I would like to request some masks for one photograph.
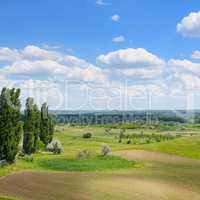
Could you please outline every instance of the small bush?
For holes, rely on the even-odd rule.
[[[149,138],[147,138],[146,141],[147,144],[150,144],[151,143],[151,139]]]
[[[23,150],[20,150],[17,155],[17,158],[21,158],[25,157],[25,152],[24,154]]]
[[[22,159],[26,161],[27,162],[33,162],[34,159],[32,155],[25,155]]]
[[[110,154],[111,150],[109,146],[110,145],[105,144],[103,145],[102,146],[101,151],[101,155],[106,156],[109,152]]]
[[[120,138],[118,141],[118,143],[122,143],[122,139]]]
[[[0,160],[0,168],[2,168],[8,165],[7,161],[5,160]]]
[[[84,151],[80,151],[77,155],[77,158],[80,159],[87,159],[91,157],[91,153],[87,150],[82,150]]]
[[[59,140],[53,140],[52,142],[47,145],[46,150],[55,154],[61,154],[63,152],[63,148],[62,145]]]
[[[127,144],[131,144],[131,139],[128,139]]]
[[[111,134],[111,129],[110,128],[106,128],[105,131],[107,134]]]
[[[45,144],[41,141],[40,140],[38,144],[39,150],[45,150]]]
[[[90,133],[84,133],[83,136],[83,138],[88,139],[92,137],[92,134]]]

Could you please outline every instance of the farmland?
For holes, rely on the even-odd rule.
[[[140,142],[135,142],[127,143],[128,138],[124,136],[119,143],[119,136],[121,129],[117,128],[108,130],[104,127],[84,126],[76,126],[58,125],[56,129],[54,137],[60,140],[64,148],[64,152],[58,156],[48,152],[41,151],[34,155],[33,161],[18,159],[16,164],[6,167],[0,169],[0,194],[3,196],[9,196],[17,198],[20,200],[57,199],[68,199],[72,200],[81,199],[85,200],[100,199],[116,200],[117,199],[166,199],[199,199],[199,195],[200,183],[199,179],[200,175],[199,169],[200,165],[200,137],[198,133],[198,129],[189,127],[182,131],[183,136],[163,141],[146,143],[142,137]],[[181,131],[163,131],[147,129],[127,129],[123,135],[136,135],[152,135],[152,133],[158,135],[179,135]],[[112,150],[109,156],[103,157],[100,154],[102,144],[108,144]],[[77,154],[84,150],[90,151],[90,156],[85,159],[78,159]],[[92,137],[88,139],[83,138],[83,133],[92,133]],[[17,183],[12,186],[12,182]]]

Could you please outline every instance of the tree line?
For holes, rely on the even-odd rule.
[[[35,153],[39,148],[40,142],[44,144],[45,146],[51,142],[53,138],[54,128],[54,123],[53,118],[49,115],[47,103],[43,103],[40,110],[34,102],[34,98],[27,98],[24,113],[22,120],[21,115],[20,89],[11,88],[13,89],[3,88],[0,95],[0,161],[4,160],[10,163],[14,162],[16,156],[19,151],[19,146],[23,137],[22,149],[23,153],[29,155]]]
[[[119,112],[111,111],[93,112],[79,113],[75,112],[65,113],[61,111],[57,111],[56,113],[55,111],[56,121],[59,123],[64,123],[74,125],[105,125],[112,124],[110,125],[119,124],[130,123],[145,124],[172,123],[186,123],[190,121],[183,116],[187,116],[181,113],[180,112],[180,116],[175,113],[177,112],[169,111],[161,111],[163,112],[155,111],[123,111]],[[189,116],[186,117],[189,118]]]

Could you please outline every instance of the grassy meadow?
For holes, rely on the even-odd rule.
[[[194,200],[199,198],[200,192],[199,170],[200,164],[200,139],[199,128],[188,126],[183,130],[179,130],[139,129],[126,129],[121,142],[119,144],[119,136],[121,128],[114,128],[107,130],[107,127],[84,126],[69,126],[61,125],[56,127],[55,136],[62,144],[64,149],[64,153],[57,155],[43,151],[34,154],[33,160],[19,159],[13,165],[4,167],[0,169],[0,195],[5,196],[12,196],[21,200],[54,199],[64,200],[67,199],[73,200],[80,199],[86,200],[103,199],[111,200],[128,199],[173,199],[177,200],[193,198]],[[148,135],[152,137],[152,134],[160,137],[170,135],[182,135],[169,140],[165,139],[163,141],[149,140]],[[107,156],[101,156],[101,145],[108,144],[112,150],[111,154]],[[87,159],[81,159],[77,158],[78,153],[86,149],[90,155]],[[88,132],[92,134],[91,138],[83,138],[83,134]],[[17,183],[15,186],[8,188],[8,184],[13,181]],[[31,190],[40,192],[37,192],[30,194]],[[24,182],[23,186],[18,183]],[[47,192],[50,196],[46,197]],[[135,135],[139,135],[137,139]],[[130,144],[127,140],[131,140]],[[46,184],[49,186],[41,186]],[[40,187],[44,187],[41,191]],[[0,198],[2,200],[7,198]],[[134,135],[135,139],[131,136]]]

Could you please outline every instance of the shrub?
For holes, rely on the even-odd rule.
[[[131,144],[131,139],[128,139],[127,144]]]
[[[151,139],[149,138],[147,138],[146,141],[147,144],[151,143]]]
[[[23,160],[27,162],[33,162],[34,159],[32,154],[30,155],[24,153],[24,151],[19,151],[17,155],[17,158]]]
[[[83,138],[88,139],[92,137],[92,134],[90,133],[84,133],[83,136]]]
[[[119,138],[118,143],[121,143],[123,138],[125,135],[124,136],[125,129],[121,129],[119,134]]]
[[[17,155],[17,158],[23,158],[25,155],[24,151],[22,150],[20,150]]]
[[[77,154],[77,158],[80,159],[87,159],[91,157],[91,153],[87,150],[83,150],[81,151]]]
[[[45,150],[45,144],[41,141],[39,141],[38,144],[39,150]]]
[[[8,164],[6,160],[0,160],[0,168],[3,167],[7,166]]]
[[[110,145],[105,144],[103,145],[102,146],[101,151],[101,155],[106,156],[109,152],[110,154],[111,150],[109,146]]]
[[[34,159],[32,155],[26,155],[23,157],[21,158],[27,162],[33,162]]]
[[[52,142],[47,145],[46,150],[55,154],[61,154],[63,152],[63,148],[62,145],[59,140],[53,140]]]
[[[111,134],[111,129],[110,128],[106,128],[105,131],[107,134]]]

